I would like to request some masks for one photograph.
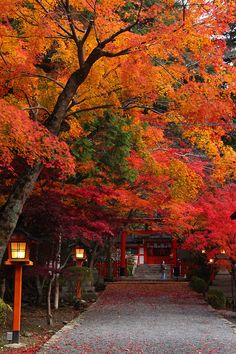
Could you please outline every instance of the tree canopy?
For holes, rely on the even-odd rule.
[[[232,142],[235,126],[235,65],[224,60],[227,43],[225,33],[232,33],[235,20],[235,2],[231,0],[208,2],[162,0],[158,1],[144,1],[103,0],[99,1],[49,0],[13,0],[2,3],[0,29],[0,65],[1,69],[0,88],[1,215],[0,222],[0,259],[2,259],[7,242],[17,223],[24,207],[27,214],[27,204],[38,198],[43,202],[42,185],[50,190],[51,200],[57,200],[63,211],[57,214],[62,223],[68,224],[62,215],[67,210],[75,227],[71,234],[95,239],[107,234],[114,234],[115,216],[128,215],[131,210],[147,215],[160,213],[171,222],[168,230],[174,230],[173,216],[176,206],[184,203],[190,209],[202,198],[203,191],[210,206],[223,201],[211,198],[226,185],[234,182],[236,157],[235,148]]]

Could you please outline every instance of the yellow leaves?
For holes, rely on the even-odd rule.
[[[219,149],[223,147],[223,142],[221,141],[221,137],[223,132],[222,128],[218,127],[214,127],[214,131],[212,128],[208,127],[204,127],[204,129],[200,127],[196,127],[191,130],[187,130],[183,133],[183,137],[187,139],[194,145],[198,148],[205,152],[211,159],[219,154]]]
[[[171,179],[172,177],[173,182],[171,186],[171,194],[174,199],[184,201],[193,200],[197,195],[199,191],[203,184],[202,178],[198,175],[189,167],[180,160],[174,159],[170,164],[169,171]]]
[[[85,108],[95,106],[97,106],[99,101],[101,106],[105,101],[108,105],[110,101],[110,103],[115,106],[120,105],[120,103],[117,98],[117,94],[119,89],[120,84],[118,72],[118,69],[120,65],[120,58],[115,58],[111,60],[108,58],[101,58],[92,68],[85,82],[80,86],[80,90],[79,94],[81,103],[80,108]]]
[[[221,150],[221,154],[216,156],[213,160],[214,168],[212,177],[219,183],[223,183],[228,180],[227,179],[231,180],[235,180],[236,178],[236,153],[232,148],[228,146],[224,146]]]
[[[63,140],[72,139],[76,139],[80,138],[83,132],[83,130],[78,120],[79,119],[74,118],[70,118],[72,119],[67,120],[68,125],[69,123],[70,128],[68,132],[63,132],[60,136]]]
[[[176,123],[177,124],[182,122],[183,120],[184,122],[184,117],[177,112],[175,111],[170,111],[165,114],[165,119],[170,122]]]
[[[74,9],[77,9],[86,8],[91,10],[92,4],[92,2],[90,5],[90,2],[86,0],[70,0],[70,5],[73,6]]]
[[[228,180],[235,179],[236,177],[236,153],[232,147],[224,145],[221,138],[224,133],[223,128],[219,127],[214,127],[214,129],[209,127],[204,129],[199,128],[195,128],[191,130],[183,132],[184,138],[186,138],[194,145],[199,149],[205,152],[211,160],[212,168],[212,178],[219,183],[223,183]]]
[[[156,160],[150,153],[146,153],[143,157],[145,165],[145,171],[148,175],[149,174],[156,176],[159,176],[164,175],[165,171],[165,166],[164,166],[157,161]]]

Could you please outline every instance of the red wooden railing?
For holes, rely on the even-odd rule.
[[[99,262],[96,264],[96,268],[97,268],[99,274],[106,279],[110,278],[109,277],[109,265],[107,261],[102,261],[104,262]],[[113,261],[112,264],[112,277],[115,279],[119,277],[120,275],[120,261]]]

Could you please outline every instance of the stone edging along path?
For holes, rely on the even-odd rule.
[[[202,297],[190,290],[187,283],[170,282],[158,283],[132,283],[120,282],[109,284],[96,303],[91,305],[87,311],[64,327],[45,344],[38,353],[43,354],[84,354],[88,353],[101,354],[155,354],[214,354],[218,353],[225,354],[236,354],[236,339],[235,326],[206,304]]]

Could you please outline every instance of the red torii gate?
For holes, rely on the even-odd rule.
[[[155,235],[161,231],[159,230],[142,230],[138,229],[140,230],[126,230],[122,231],[121,236],[120,251],[121,249],[120,264],[120,276],[124,276],[125,275],[126,263],[126,243],[127,235],[130,234],[146,236],[147,235]],[[176,267],[177,263],[177,239],[173,237],[172,242],[172,246],[173,262],[173,266]]]

